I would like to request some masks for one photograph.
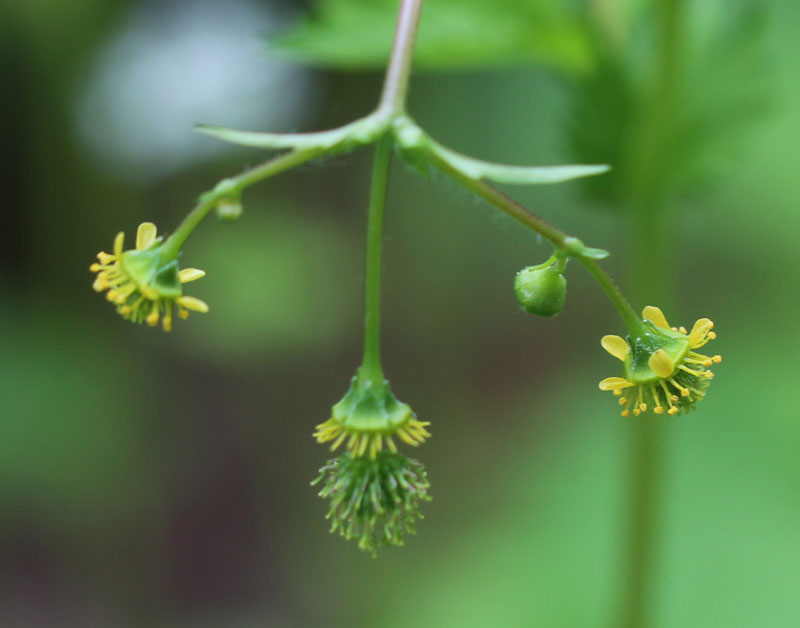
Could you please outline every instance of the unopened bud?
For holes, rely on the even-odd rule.
[[[514,287],[518,302],[523,309],[529,313],[547,317],[555,316],[563,309],[566,297],[566,278],[553,267],[538,269],[534,267],[528,267],[518,272],[515,278]]]

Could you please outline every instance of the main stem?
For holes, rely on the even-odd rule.
[[[387,134],[377,142],[374,159],[368,213],[365,283],[365,329],[364,352],[360,375],[373,383],[382,383],[384,379],[380,357],[380,289],[383,223],[392,153],[392,138]]]
[[[414,47],[418,28],[423,0],[403,0],[400,6],[394,42],[390,59],[385,78],[384,86],[380,102],[379,109],[394,115],[404,112],[413,58]]]
[[[628,183],[628,205],[633,223],[634,261],[633,285],[635,298],[642,303],[657,303],[668,309],[671,291],[667,283],[665,245],[669,235],[665,230],[667,223],[663,220],[665,180],[662,174],[669,164],[668,145],[674,135],[678,104],[680,61],[682,42],[683,0],[657,0],[655,19],[658,26],[658,41],[656,80],[644,109],[639,130],[629,154]],[[630,498],[626,575],[623,587],[626,602],[620,624],[623,628],[644,628],[652,624],[653,584],[656,580],[656,552],[665,430],[661,422],[647,420],[631,423]]]

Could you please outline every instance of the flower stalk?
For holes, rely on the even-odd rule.
[[[380,291],[383,223],[392,153],[391,137],[384,137],[376,144],[373,167],[368,213],[365,282],[364,349],[363,360],[359,375],[375,382],[382,382],[384,378],[380,358]]]

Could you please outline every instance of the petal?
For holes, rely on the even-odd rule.
[[[136,250],[142,250],[148,247],[155,241],[157,233],[157,229],[153,222],[143,222],[138,226],[136,241]]]
[[[179,279],[181,283],[187,283],[201,278],[206,275],[205,271],[199,269],[191,268],[187,268],[179,271]]]
[[[635,385],[623,377],[611,377],[603,379],[599,384],[599,388],[604,391],[616,390],[634,386]]]
[[[661,309],[655,306],[646,306],[643,310],[642,314],[644,319],[651,321],[655,325],[660,328],[669,329],[670,327]]]
[[[614,335],[606,335],[601,340],[601,345],[608,353],[624,362],[629,352],[629,347],[626,341],[621,337]]]
[[[203,313],[209,312],[209,306],[203,301],[194,297],[188,296],[181,296],[176,300],[178,304],[187,309]]]
[[[701,318],[696,321],[689,335],[690,341],[690,347],[694,348],[700,344],[704,339],[713,326],[713,322],[707,318]]]
[[[659,349],[651,355],[648,361],[648,364],[652,371],[662,378],[670,377],[674,373],[675,368],[673,363],[667,352],[662,349]]]
[[[119,256],[123,253],[124,236],[124,232],[119,232],[116,236],[114,242],[114,246],[113,251],[115,256]]]

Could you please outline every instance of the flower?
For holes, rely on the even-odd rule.
[[[383,450],[373,457],[357,456],[350,451],[328,462],[312,485],[325,481],[319,496],[331,499],[330,509],[326,516],[332,522],[331,533],[338,531],[341,536],[347,539],[358,538],[358,548],[371,552],[374,557],[379,546],[387,545],[402,546],[404,533],[415,534],[415,520],[422,517],[418,509],[421,501],[430,501],[431,497],[427,493],[430,486],[422,464],[395,451]]]
[[[358,457],[368,454],[370,459],[375,460],[377,455],[383,450],[384,445],[394,454],[398,452],[394,437],[412,446],[417,446],[426,440],[430,435],[426,428],[430,423],[426,421],[419,421],[412,410],[407,404],[399,402],[391,392],[388,382],[382,378],[372,378],[362,377],[360,372],[353,379],[349,391],[332,409],[332,415],[330,419],[317,426],[314,436],[319,443],[332,442],[331,451],[335,450],[347,440],[347,448],[353,456]]]
[[[720,354],[710,357],[694,351],[716,337],[712,321],[706,318],[698,319],[689,333],[684,327],[670,327],[663,313],[658,307],[648,306],[643,309],[643,326],[640,332],[626,340],[618,336],[608,335],[602,338],[601,344],[606,351],[623,362],[625,377],[609,377],[599,382],[599,388],[604,391],[612,391],[624,408],[621,413],[626,418],[631,412],[636,416],[646,411],[652,402],[653,413],[673,415],[693,409],[694,404],[704,397],[713,374],[709,367],[722,361]]]
[[[201,278],[206,275],[204,271],[192,268],[179,270],[177,260],[164,252],[162,245],[163,237],[157,237],[157,229],[153,223],[145,222],[140,224],[137,231],[136,246],[134,250],[123,250],[124,232],[118,233],[114,241],[113,254],[98,252],[98,262],[90,265],[90,271],[98,273],[92,287],[97,292],[107,291],[106,298],[116,305],[117,310],[124,318],[139,323],[145,322],[154,327],[161,317],[163,330],[171,331],[173,306],[177,304],[179,317],[186,318],[189,310],[208,312],[208,305],[200,299],[183,295],[182,284]]]

